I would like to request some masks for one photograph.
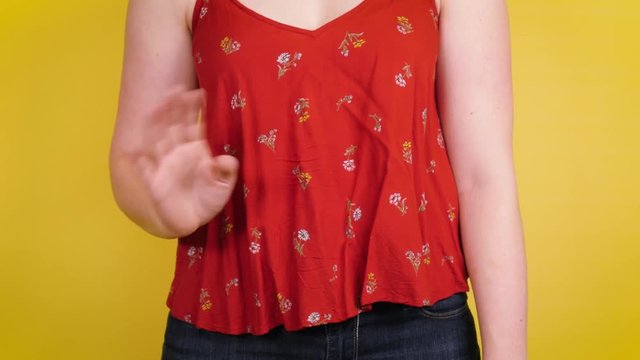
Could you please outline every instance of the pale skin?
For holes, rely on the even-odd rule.
[[[513,111],[509,26],[505,0],[436,0],[441,34],[441,46],[437,68],[438,109],[446,145],[458,188],[462,244],[477,306],[484,360],[527,360],[527,274],[523,231],[520,217],[512,149]],[[196,0],[130,0],[127,16],[125,51],[118,111],[109,158],[113,193],[117,204],[129,218],[150,234],[167,239],[188,235],[213,218],[226,204],[236,183],[239,163],[229,155],[212,156],[198,121],[198,112],[203,105],[204,90],[198,89],[191,51],[191,17]],[[313,30],[357,5],[362,0],[240,0],[248,7],[279,22],[306,29]]]

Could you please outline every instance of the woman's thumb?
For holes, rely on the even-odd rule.
[[[212,170],[215,180],[221,182],[231,184],[235,183],[237,176],[238,169],[239,165],[239,161],[234,156],[228,155],[221,155],[215,156],[212,160]]]

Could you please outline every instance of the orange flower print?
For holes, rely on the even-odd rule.
[[[221,40],[220,44],[220,48],[224,51],[223,52],[228,55],[239,50],[241,45],[238,41],[234,40],[227,36],[226,36]]]
[[[418,212],[422,212],[426,211],[426,206],[428,203],[428,202],[425,196],[425,192],[422,192],[421,195],[421,202],[419,207]]]
[[[353,222],[356,222],[361,219],[362,211],[360,207],[356,208],[356,204],[350,201],[352,200],[347,199],[347,223],[345,233],[346,238],[355,238],[355,233],[354,229]]]
[[[225,286],[225,292],[228,297],[231,287],[238,287],[239,281],[239,279],[237,278],[232,278]]]
[[[353,99],[353,96],[351,95],[345,95],[336,102],[337,107],[337,111],[339,111],[343,103],[351,103]]]
[[[187,254],[189,259],[188,267],[191,268],[193,264],[202,258],[203,251],[203,247],[199,247],[191,246],[188,250]]]
[[[231,220],[230,216],[225,216],[223,220],[221,231],[222,232],[221,237],[224,237],[230,233],[233,229],[233,224],[231,221]]]
[[[426,107],[425,107],[422,112],[421,115],[423,128],[423,132],[426,132],[427,120],[427,111],[428,111]]]
[[[411,78],[413,75],[412,76],[411,66],[408,64],[406,62],[402,69],[402,72],[395,75],[395,83],[400,87],[406,87],[407,81],[407,79]]]
[[[260,241],[262,237],[262,233],[257,227],[253,227],[251,231],[251,236],[253,240],[250,244],[249,249],[252,254],[256,254],[259,253],[261,247],[260,242]]]
[[[297,66],[297,61],[301,59],[302,54],[297,52],[292,55],[288,52],[283,52],[278,56],[276,60],[278,68],[278,79],[280,79],[286,72],[292,68]]]
[[[427,266],[430,262],[430,248],[428,244],[423,244],[421,251],[416,251],[416,252],[409,250],[405,252],[405,255],[412,265],[417,276],[420,265],[424,263]]]
[[[436,140],[439,147],[444,148],[445,148],[444,139],[441,129],[438,129]]]
[[[309,104],[309,99],[307,98],[299,98],[296,102],[294,106],[294,113],[299,116],[298,117],[298,122],[301,123],[305,122],[309,119],[310,115],[308,110],[310,105]]]
[[[306,242],[310,240],[310,236],[309,232],[305,229],[300,229],[296,232],[294,232],[294,236],[293,241],[295,250],[299,253],[300,256],[304,256],[303,249]]]
[[[337,274],[338,270],[338,268],[337,264],[333,264],[332,268],[332,272],[333,274],[331,278],[330,277],[329,282],[332,282],[336,280],[338,276]]]
[[[365,32],[355,33],[346,32],[344,37],[338,48],[340,52],[344,57],[348,57],[350,45],[354,48],[359,48],[363,46],[366,41],[361,38],[364,33]]]
[[[275,147],[276,135],[278,130],[276,129],[273,129],[269,130],[268,135],[262,134],[257,139],[258,143],[264,144],[266,146],[274,152],[275,152]]]
[[[454,257],[452,256],[443,256],[441,260],[441,266],[444,266],[445,262],[449,262],[449,263],[453,264],[454,260]]]
[[[395,193],[391,194],[389,199],[389,203],[395,206],[401,213],[401,215],[405,215],[407,213],[408,207],[406,204],[406,197],[401,197],[403,196],[399,193]]]
[[[435,173],[436,163],[436,161],[434,160],[430,160],[428,168],[427,167],[427,172],[430,173]]]
[[[413,32],[413,28],[412,25],[406,17],[402,16],[398,16],[397,19],[397,30],[402,34],[409,34]]]
[[[322,315],[318,312],[311,312],[306,320],[309,322],[310,326],[314,326],[322,324],[326,324],[327,322],[331,320],[331,314],[324,314]]]
[[[310,173],[301,171],[299,164],[298,166],[292,170],[292,172],[296,177],[297,178],[300,185],[303,190],[307,190],[306,189],[312,177]]]
[[[201,288],[199,299],[200,307],[201,305],[202,310],[210,310],[212,306],[212,303],[210,299],[210,294],[209,294],[207,289],[205,288]]]
[[[245,107],[246,103],[246,99],[241,96],[241,91],[238,91],[238,93],[233,95],[232,99],[231,100],[231,108],[234,110],[240,108],[238,109],[242,109]]]
[[[291,309],[292,304],[290,300],[286,298],[280,293],[277,293],[277,298],[280,310],[283,314],[287,312]]]
[[[373,129],[375,131],[380,133],[382,129],[382,123],[381,125],[382,119],[379,115],[375,114],[370,114],[369,117],[373,118],[375,122]]]
[[[412,164],[412,145],[411,141],[404,141],[402,147],[403,149],[402,154],[404,159],[406,163]]]
[[[351,158],[354,154],[358,147],[354,145],[350,145],[350,146],[346,148],[344,155],[345,157],[346,155],[346,160],[343,161],[343,168],[348,172],[352,172],[354,171],[356,166],[355,164],[355,160]]]
[[[367,282],[365,286],[365,290],[368,294],[372,294],[376,289],[377,285],[374,272],[369,272],[367,276]]]
[[[448,218],[450,222],[453,222],[456,216],[455,209],[451,204],[447,205],[449,206],[447,213],[448,213]]]

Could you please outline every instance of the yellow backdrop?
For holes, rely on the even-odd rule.
[[[110,192],[107,157],[116,110],[123,46],[126,0],[2,1],[0,5],[0,223],[2,238],[0,242],[0,359],[159,359],[167,310],[164,304],[174,266],[175,240],[164,240],[147,235],[118,211]],[[637,1],[567,0],[511,1],[509,5],[511,14],[516,111],[515,154],[529,265],[529,346],[531,359],[640,359],[640,348],[631,341],[640,339],[640,256],[640,40],[640,5]]]

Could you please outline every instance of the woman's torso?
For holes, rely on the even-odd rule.
[[[439,43],[438,20],[434,0],[365,0],[311,30],[268,18],[237,0],[196,0],[193,13],[193,57],[199,85],[208,91],[203,122],[213,155],[232,154],[240,160],[239,182],[227,206],[215,219],[192,234],[179,239],[174,280],[167,301],[173,315],[205,329],[234,334],[249,332],[259,335],[280,324],[291,330],[345,319],[369,308],[374,301],[386,301],[418,306],[429,304],[456,292],[468,290],[466,271],[459,236],[458,202],[456,186],[448,159],[436,106],[434,82]]]

